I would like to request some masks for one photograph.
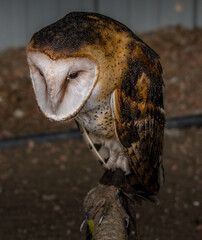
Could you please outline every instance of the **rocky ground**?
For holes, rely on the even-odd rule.
[[[83,219],[82,202],[87,192],[97,183],[102,171],[81,139],[64,142],[37,144],[30,142],[25,146],[0,149],[0,240],[56,240],[69,239],[74,240],[85,239],[84,234],[80,234],[79,227]],[[161,204],[157,206],[150,203],[145,203],[137,209],[137,219],[139,234],[142,240],[172,240],[177,239],[198,240],[202,238],[202,216],[201,212],[202,186],[202,168],[201,161],[202,127],[182,130],[166,130],[165,138],[164,159],[166,174],[166,182],[160,193]],[[141,36],[150,46],[158,52],[161,57],[164,71],[165,91],[165,105],[167,117],[182,116],[191,114],[202,113],[201,105],[202,101],[202,71],[201,67],[202,57],[202,29],[190,30],[179,28],[168,28],[163,30],[145,34]],[[73,122],[67,125],[50,122],[38,111],[31,86],[25,55],[25,48],[20,49],[10,49],[0,52],[0,138],[12,137],[34,133],[47,132],[75,127]]]

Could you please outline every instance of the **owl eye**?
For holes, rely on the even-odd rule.
[[[38,69],[40,76],[44,78],[44,75],[40,69]]]
[[[78,77],[79,73],[80,72],[76,72],[69,74],[69,78],[72,79],[74,79]]]

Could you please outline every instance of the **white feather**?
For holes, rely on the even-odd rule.
[[[95,86],[97,79],[97,67],[95,63],[86,58],[69,58],[57,60],[53,60],[46,55],[40,52],[28,52],[28,61],[30,69],[30,75],[32,80],[33,86],[38,104],[43,113],[49,118],[57,121],[69,119],[81,110],[90,96]],[[69,81],[65,90],[64,95],[61,90],[65,80],[69,75],[74,72],[79,72],[78,77]],[[39,73],[41,72],[43,76]]]

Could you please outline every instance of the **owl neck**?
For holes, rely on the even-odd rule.
[[[96,104],[91,106],[90,102],[88,107],[85,106],[80,113],[76,115],[75,120],[87,130],[93,134],[99,136],[105,136],[112,137],[114,134],[113,122],[111,110],[110,105],[110,100],[108,97],[108,99],[104,101],[104,100]],[[89,105],[90,106],[92,107],[90,109]]]

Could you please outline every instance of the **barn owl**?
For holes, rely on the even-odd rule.
[[[56,22],[44,28],[33,35],[27,47],[27,58],[34,91],[40,109],[47,118],[57,121],[66,121],[74,117],[87,143],[95,153],[100,163],[107,169],[113,171],[120,168],[128,176],[134,176],[138,185],[147,192],[154,194],[158,192],[163,179],[162,151],[164,126],[165,121],[162,90],[163,86],[162,71],[159,56],[146,44],[124,25],[108,17],[93,13],[73,12]]]

